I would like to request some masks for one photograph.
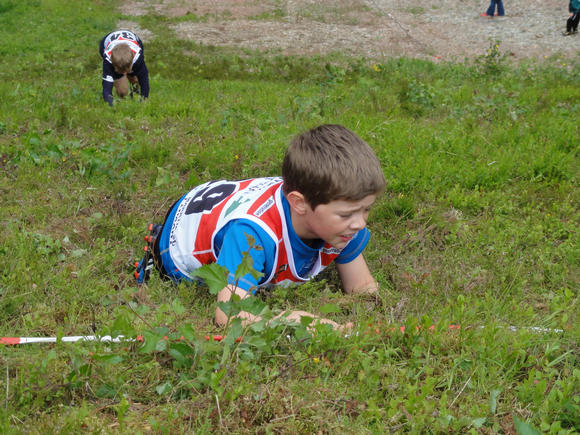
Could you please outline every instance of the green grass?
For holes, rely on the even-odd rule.
[[[161,36],[145,45],[152,89],[149,101],[119,101],[110,109],[101,99],[98,40],[115,26],[114,3],[107,0],[82,2],[0,0],[0,56],[0,195],[0,331],[2,336],[145,335],[145,343],[110,344],[88,343],[0,347],[0,428],[7,433],[135,432],[382,433],[531,433],[577,433],[580,429],[579,312],[580,264],[579,115],[578,60],[510,65],[494,43],[472,64],[433,63],[409,59],[366,60],[341,57],[288,57],[210,47],[176,39],[168,26],[176,21],[151,14],[135,18],[139,25]],[[210,179],[279,175],[284,148],[295,134],[325,122],[346,124],[372,145],[382,163],[389,186],[370,216],[371,241],[365,256],[381,286],[377,299],[344,296],[333,268],[320,279],[295,289],[278,289],[258,300],[274,312],[291,307],[322,313],[339,322],[355,321],[355,333],[347,339],[323,328],[311,337],[303,326],[219,330],[211,323],[216,301],[205,286],[167,284],[154,275],[148,287],[138,289],[131,278],[132,262],[140,258],[146,223],[162,219],[168,206],[188,189]],[[225,343],[205,342],[205,334],[227,334]],[[559,333],[539,333],[525,328],[531,326],[564,330]],[[449,324],[462,324],[461,330],[448,330]],[[405,324],[407,334],[394,330]]]

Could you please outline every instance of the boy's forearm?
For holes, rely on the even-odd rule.
[[[113,106],[113,83],[109,82],[103,80],[102,85],[102,93],[104,101],[108,103],[111,106]]]
[[[343,264],[337,264],[337,268],[343,285],[344,291],[348,294],[371,294],[377,292],[379,287],[377,282],[371,274],[365,261],[361,253],[356,259],[349,263]]]
[[[250,293],[238,287],[232,285],[228,285],[218,293],[217,300],[219,302],[228,302],[231,298],[233,294],[238,294],[242,299],[250,296]],[[261,320],[261,317],[253,315],[250,313],[243,311],[230,318],[241,318],[244,325],[257,322],[257,321]],[[219,326],[225,326],[228,322],[228,316],[218,307],[215,314],[215,323]]]
[[[241,312],[236,315],[229,317],[232,319],[238,318],[242,319],[242,325],[247,326],[248,324],[257,322],[261,320],[261,317],[253,315],[247,312]],[[216,308],[215,318],[215,322],[218,326],[222,327],[227,325],[228,321],[228,317],[220,308]]]
[[[316,322],[324,324],[329,324],[335,329],[352,328],[351,323],[343,326],[331,320],[320,317],[305,311],[286,311],[276,316],[271,320],[283,318],[287,321],[299,323],[302,317],[312,317]],[[233,294],[237,294],[242,298],[248,297],[252,294],[240,288],[230,285],[223,289],[218,293],[217,300],[219,302],[226,302],[230,300]],[[242,311],[234,316],[231,316],[230,319],[237,318],[242,319],[242,324],[245,326],[262,320],[262,318],[247,312]],[[226,326],[229,320],[228,316],[218,307],[215,313],[215,323],[219,326]]]
[[[141,66],[135,71],[137,76],[140,87],[141,95],[144,98],[148,98],[150,90],[148,69],[143,59]]]

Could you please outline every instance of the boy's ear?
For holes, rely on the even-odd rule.
[[[286,197],[292,210],[299,215],[304,215],[307,210],[308,204],[303,194],[297,191],[292,191],[287,194]]]

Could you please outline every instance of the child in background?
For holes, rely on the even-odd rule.
[[[139,92],[142,98],[147,98],[149,94],[149,82],[148,71],[145,63],[143,43],[137,35],[130,31],[126,30],[118,30],[108,34],[100,40],[99,52],[103,60],[102,91],[104,100],[111,106],[113,105],[113,99],[112,90],[114,86],[118,95],[124,97],[135,92],[140,88]],[[129,89],[130,83],[132,90]]]
[[[341,125],[322,125],[296,137],[287,149],[282,166],[282,177],[260,178],[238,181],[212,181],[198,186],[178,200],[169,210],[163,225],[151,225],[148,249],[145,257],[137,266],[135,274],[138,283],[146,282],[154,264],[161,276],[176,282],[195,279],[193,272],[203,265],[216,262],[229,270],[228,285],[218,294],[217,301],[228,301],[234,293],[243,298],[263,287],[306,282],[334,261],[346,293],[375,293],[379,286],[370,273],[362,253],[370,238],[366,225],[369,211],[378,196],[385,188],[385,179],[378,159],[369,145],[351,131]],[[263,275],[260,279],[249,274],[235,281],[234,274],[246,251],[252,256],[254,269]],[[302,316],[317,317],[302,310],[288,313],[287,320],[299,321]],[[227,316],[217,307],[215,317],[217,325],[227,324]],[[238,314],[246,323],[260,320],[249,313]],[[318,322],[331,324],[335,328],[342,327],[331,320],[318,318]],[[251,247],[247,235],[256,241]]]
[[[566,23],[566,30],[562,35],[567,36],[577,33],[578,29],[578,25],[580,20],[580,0],[570,0],[569,5],[569,9],[570,15]]]
[[[488,8],[486,12],[485,12],[480,15],[484,17],[493,18],[495,14],[496,15],[501,17],[505,15],[504,7],[503,4],[502,0],[491,0]],[[497,5],[497,14],[495,13],[494,12]]]

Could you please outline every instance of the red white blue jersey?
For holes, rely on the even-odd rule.
[[[134,55],[132,64],[135,64],[139,59],[142,49],[140,39],[133,32],[126,30],[118,30],[106,35],[103,42],[103,58],[111,64],[111,51],[117,46],[121,44],[125,44],[129,46]]]
[[[267,277],[260,285],[269,284],[281,284],[306,281],[319,273],[326,267],[341,253],[341,249],[337,249],[326,243],[318,250],[318,257],[307,274],[301,276],[297,271],[295,263],[282,201],[282,178],[259,178],[240,181],[214,181],[203,184],[190,191],[179,203],[170,231],[168,247],[171,259],[177,269],[191,280],[190,273],[205,264],[214,263],[217,259],[215,241],[216,236],[221,229],[233,220],[240,219],[248,220],[257,225],[271,238],[275,245],[275,252],[265,254],[274,256],[274,266]]]
[[[99,52],[103,60],[102,71],[102,89],[103,99],[112,106],[113,104],[113,95],[112,93],[114,81],[119,79],[124,76],[116,72],[111,62],[111,53],[114,48],[121,44],[127,44],[134,54],[132,62],[132,72],[128,75],[137,76],[140,87],[140,93],[142,98],[148,98],[150,89],[148,70],[145,61],[144,47],[142,42],[136,34],[128,30],[117,30],[106,35],[102,38],[99,44]]]

